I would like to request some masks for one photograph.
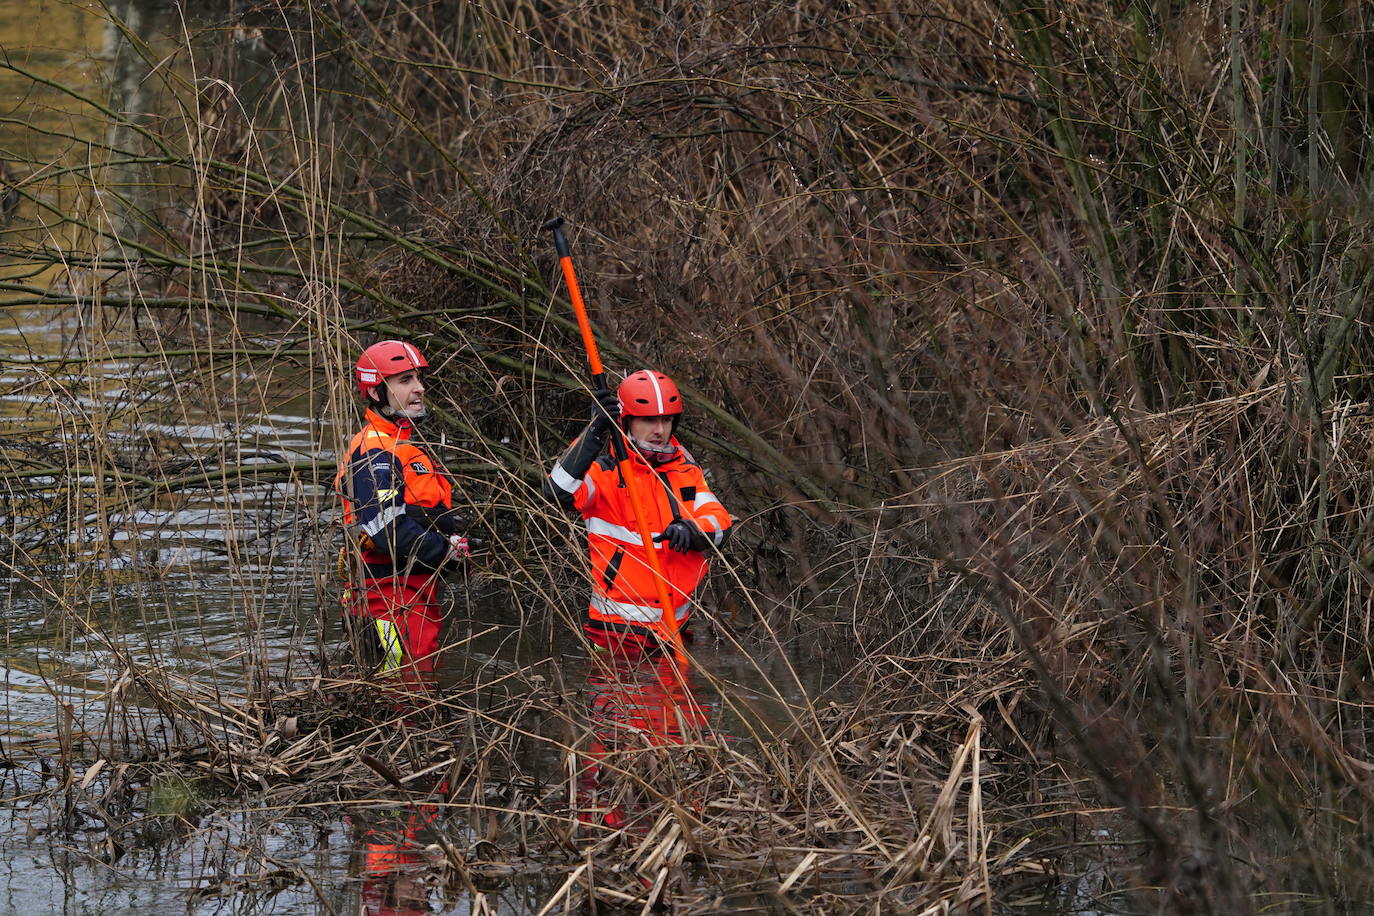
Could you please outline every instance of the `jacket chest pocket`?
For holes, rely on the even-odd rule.
[[[617,547],[612,557],[603,572],[602,581],[604,589],[607,594],[611,593],[614,583],[624,559],[625,553],[623,547]]]

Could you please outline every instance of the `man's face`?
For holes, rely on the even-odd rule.
[[[672,426],[672,417],[667,415],[648,417],[628,417],[627,430],[632,438],[654,445],[668,445],[671,436]]]
[[[399,415],[412,418],[422,416],[424,412],[424,397],[425,389],[418,370],[410,370],[405,372],[387,377],[384,381],[390,408]]]

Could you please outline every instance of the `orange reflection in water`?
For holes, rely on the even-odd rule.
[[[425,878],[424,833],[437,829],[438,807],[433,805],[416,805],[390,816],[370,816],[366,819],[354,818],[354,824],[360,835],[362,883],[359,912],[374,916],[412,916],[431,913],[431,889]]]
[[[667,749],[684,745],[698,737],[709,722],[709,709],[697,696],[691,666],[668,655],[652,654],[630,658],[599,652],[589,672],[588,714],[592,728],[577,774],[577,816],[584,825],[614,829],[647,828],[657,811],[657,792],[652,788],[658,777],[674,766]]]

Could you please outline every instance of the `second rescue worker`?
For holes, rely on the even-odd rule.
[[[587,428],[558,461],[545,483],[545,492],[567,510],[580,513],[586,524],[591,557],[593,588],[584,632],[596,646],[615,651],[635,651],[655,644],[653,628],[662,617],[647,550],[658,550],[676,616],[681,625],[688,619],[691,598],[708,569],[707,551],[725,544],[733,521],[709,488],[702,469],[673,434],[684,407],[677,386],[665,374],[643,369],[629,375],[614,394],[607,390],[596,393],[598,402]],[[631,471],[638,480],[628,482],[641,497],[654,544],[642,544],[628,493],[613,458],[601,455],[616,419],[620,420],[631,447]]]
[[[412,344],[388,339],[368,347],[357,362],[354,378],[366,404],[365,424],[347,446],[335,485],[344,501],[346,525],[358,549],[362,581],[346,611],[355,644],[366,655],[379,654],[381,671],[398,671],[405,665],[422,676],[434,670],[443,618],[437,599],[441,571],[471,555],[452,509],[452,483],[435,457],[411,436],[427,415],[422,374],[429,364]]]

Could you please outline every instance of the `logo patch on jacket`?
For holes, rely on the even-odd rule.
[[[412,461],[410,467],[415,473],[422,474],[427,474],[431,472],[427,465],[422,461]]]

